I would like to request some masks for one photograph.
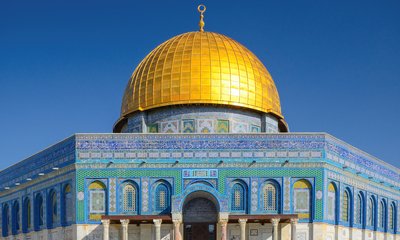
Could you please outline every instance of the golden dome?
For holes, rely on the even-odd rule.
[[[174,37],[161,44],[146,56],[132,74],[124,94],[121,111],[121,120],[131,113],[166,106],[181,104],[219,104],[247,108],[273,114],[282,120],[279,96],[273,80],[268,71],[259,59],[244,46],[232,39],[221,34],[210,32],[189,32]]]

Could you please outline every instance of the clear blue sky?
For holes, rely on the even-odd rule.
[[[205,16],[206,30],[222,33],[235,39],[245,45],[261,59],[272,74],[280,94],[283,112],[293,132],[327,132],[395,166],[400,167],[400,0],[372,1],[347,1],[343,0],[327,1],[219,1],[89,1],[19,0],[0,2],[0,151],[0,170],[15,163],[75,133],[111,132],[113,124],[118,117],[122,95],[126,84],[135,67],[146,54],[162,42],[180,33],[197,30],[198,18],[196,7],[200,2],[208,5]]]

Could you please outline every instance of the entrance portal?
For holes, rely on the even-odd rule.
[[[214,203],[210,200],[206,198],[201,197],[197,197],[188,201],[185,205],[183,211],[184,233],[184,240],[216,240],[216,224],[218,217],[217,209]]]

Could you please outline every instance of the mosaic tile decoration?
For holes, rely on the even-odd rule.
[[[197,149],[201,150],[226,149],[236,149],[240,150],[255,149],[263,151],[272,149],[299,150],[304,149],[311,150],[316,149],[323,150],[325,146],[324,134],[307,135],[281,134],[223,134],[213,135],[193,134],[189,135],[183,134],[170,135],[166,134],[159,134],[155,135],[147,134],[127,134],[123,135],[117,134],[79,134],[77,137],[76,147],[78,152],[87,150],[112,151],[119,151],[140,149],[141,150],[158,150],[167,149],[171,150],[180,149],[193,150]]]
[[[369,163],[380,166],[374,170],[379,178],[382,174],[377,169],[386,169],[387,165],[367,156],[355,149],[333,139],[330,144],[338,144],[338,148],[334,147],[329,152],[332,159],[325,160],[325,149],[327,149],[327,139],[331,136],[324,134],[220,134],[216,135],[208,134],[178,134],[174,135],[158,134],[77,134],[73,140],[73,149],[76,148],[76,161],[74,153],[73,160],[78,164],[65,167],[76,167],[77,192],[84,192],[84,179],[88,177],[108,179],[109,189],[109,209],[111,213],[112,206],[112,180],[118,177],[129,178],[133,176],[141,179],[141,208],[143,212],[151,212],[149,194],[150,179],[155,177],[168,178],[173,178],[172,184],[175,193],[180,194],[188,187],[195,184],[182,183],[182,168],[175,169],[167,158],[180,160],[179,166],[186,168],[218,168],[218,178],[209,186],[222,195],[226,193],[229,179],[240,177],[240,178],[285,177],[283,181],[284,185],[283,206],[285,212],[287,201],[290,209],[290,194],[286,193],[286,181],[289,181],[288,191],[290,191],[290,178],[295,177],[315,177],[315,192],[324,190],[325,182],[324,171],[326,171],[326,177],[394,200],[400,200],[399,195],[394,191],[386,191],[386,188],[379,188],[368,180],[337,168],[332,162],[344,164],[356,164],[361,168],[365,168]],[[60,149],[55,158],[48,158],[50,166],[56,166],[72,155],[70,152],[63,150],[65,146],[63,141],[53,149]],[[85,199],[77,201],[77,221],[85,221]],[[323,198],[315,201],[315,220],[323,220]],[[26,189],[27,193],[39,191],[48,187],[47,180]],[[21,187],[15,187],[15,193],[10,191],[1,200],[22,196]],[[224,163],[218,166],[209,161],[214,156],[218,159],[224,159]],[[253,167],[248,167],[247,158],[259,158]],[[142,168],[137,167],[144,159],[149,162]],[[290,163],[282,167],[282,159],[289,159]],[[108,169],[107,165],[112,158],[114,166]],[[11,174],[7,169],[0,174]],[[54,171],[44,176],[48,177],[53,176]],[[251,202],[254,196],[250,191],[251,197]],[[205,161],[199,162],[200,157]],[[48,168],[39,168],[40,171]],[[337,169],[329,172],[328,169]]]
[[[248,132],[249,127],[248,124],[240,122],[238,122],[234,121],[233,124],[233,132],[238,133],[244,133]]]
[[[251,126],[251,131],[249,131],[253,133],[257,133],[261,132],[261,127],[260,126],[252,125]]]
[[[198,127],[198,129],[200,133],[214,133],[214,121],[211,119],[200,119],[197,121]]]
[[[188,135],[145,135],[141,134],[120,136],[116,135],[90,135],[77,135],[77,148],[78,154],[85,154],[85,151],[94,151],[98,150],[105,151],[130,151],[133,149],[140,149],[141,151],[166,149],[171,150],[208,150],[207,152],[212,150],[233,149],[237,151],[250,150],[258,150],[263,155],[263,151],[268,151],[272,149],[278,150],[282,149],[289,150],[319,150],[324,151],[328,144],[325,139],[330,136],[326,134],[242,134],[202,135],[198,134]],[[364,169],[368,169],[368,165],[375,166],[375,174],[379,174],[379,178],[388,178],[384,176],[391,176],[392,181],[399,181],[392,183],[396,186],[400,186],[400,175],[385,167],[372,159],[365,161],[358,161],[357,164]],[[336,154],[340,156],[346,157],[347,161],[351,161],[364,158],[348,150],[344,150]],[[317,155],[311,152],[311,157],[323,157],[320,152],[316,152]],[[288,156],[286,151],[283,156],[277,153],[276,157],[294,157],[294,155]],[[299,152],[297,157],[308,157]],[[95,154],[89,158],[96,158]],[[342,148],[333,148],[338,151]],[[147,155],[142,157],[148,157]]]
[[[290,212],[290,204],[291,200],[290,195],[291,197],[290,190],[290,177],[284,177],[284,201],[283,208],[284,212]]]
[[[182,132],[185,133],[195,133],[196,131],[195,124],[195,120],[191,119],[185,119],[183,120],[182,121]]]
[[[343,159],[345,159],[356,165],[362,166],[366,168],[371,172],[375,172],[393,179],[397,184],[400,180],[400,176],[399,172],[396,172],[390,169],[394,167],[392,167],[386,163],[383,162],[379,163],[375,162],[381,160],[375,159],[367,159],[367,157],[358,154],[353,150],[361,151],[357,149],[351,150],[349,148],[350,144],[348,147],[342,146],[346,143],[340,143],[340,141],[329,136],[326,143],[326,147],[328,152],[330,152]],[[390,168],[388,168],[382,165],[383,164],[387,165]],[[353,148],[355,147],[350,146]]]
[[[165,170],[161,172],[159,170],[143,169],[118,169],[106,171],[107,172],[88,169],[87,170],[81,169],[77,171],[77,191],[83,191],[84,184],[82,183],[86,177],[96,178],[109,177],[126,177],[135,176],[142,179],[141,187],[142,189],[142,214],[151,210],[147,204],[147,211],[145,211],[146,204],[145,200],[149,193],[150,177],[167,178],[174,178],[175,195],[182,193],[182,187],[183,183],[181,177],[181,170],[177,169]],[[316,169],[271,169],[267,170],[263,169],[241,169],[228,169],[220,170],[218,180],[218,191],[221,196],[226,194],[226,182],[225,184],[226,179],[236,179],[240,174],[243,178],[258,177],[270,177],[293,176],[316,177],[315,190],[321,190],[323,182],[323,171]],[[77,216],[77,221],[80,222],[84,220],[84,213],[83,209],[84,205],[84,201],[77,201],[77,212],[79,216]],[[315,210],[315,219],[318,220],[318,219],[322,220],[322,201],[316,201]]]
[[[158,133],[158,123],[155,123],[148,126],[148,132],[151,133]]]
[[[207,192],[214,196],[218,202],[220,212],[228,212],[229,210],[229,197],[226,195],[220,193],[220,192],[213,188],[204,184],[199,183],[201,184],[195,184],[191,185],[187,188],[181,193],[177,193],[172,199],[172,212],[182,212],[182,209],[185,198],[191,194],[192,193],[198,191],[202,191]]]
[[[149,184],[150,186],[149,180],[151,180],[147,177],[143,177],[145,178],[142,178],[142,212],[147,212],[149,209]]]
[[[217,179],[211,179],[203,178],[199,179],[193,178],[189,178],[191,179],[183,179],[184,189],[193,184],[200,183],[204,184],[209,185],[214,188],[217,189],[218,189],[217,183]]]
[[[25,182],[27,178],[35,179],[39,177],[39,173],[47,173],[52,172],[54,167],[61,168],[73,163],[75,159],[75,136],[72,136],[30,157],[9,167],[4,170],[0,172],[0,192],[4,190],[4,187],[11,186],[15,186],[15,183],[20,183]]]
[[[390,198],[393,199],[399,199],[400,201],[400,196],[391,193],[382,188],[380,188],[374,187],[368,184],[368,182],[364,181],[360,181],[360,179],[357,179],[353,177],[348,177],[338,173],[330,171],[327,171],[327,175],[328,179],[338,181],[345,184],[364,190],[375,193],[381,196],[385,196]]]
[[[258,183],[257,179],[253,179],[251,182],[251,211],[253,212],[257,211],[258,207]]]
[[[143,114],[144,116],[143,112],[140,112],[128,118],[128,121],[126,125],[122,128],[121,132],[125,133],[129,133],[129,132],[133,133],[138,132],[142,132],[143,129],[142,128]]]
[[[265,132],[270,133],[274,133],[278,131],[278,128],[275,126],[271,124],[267,123],[265,125],[265,130],[266,128]]]
[[[163,107],[156,110],[135,113],[128,117],[128,123],[123,126],[121,131],[125,133],[131,132],[135,132],[139,129],[147,128],[154,123],[158,123],[160,127],[160,133],[163,127],[162,124],[166,122],[177,121],[180,129],[178,127],[179,132],[186,133],[202,132],[196,127],[199,120],[208,119],[213,121],[217,125],[217,120],[222,120],[232,122],[232,121],[249,124],[256,126],[261,126],[262,122],[261,119],[268,120],[275,123],[277,126],[277,120],[273,117],[267,114],[263,115],[259,113],[242,109],[238,109],[226,107],[210,106],[190,106],[185,106]],[[185,125],[187,120],[193,120],[194,128],[190,127],[185,131],[183,126]],[[231,128],[229,132],[235,132]],[[250,129],[246,129],[247,133]]]
[[[116,210],[116,201],[117,203],[116,194],[117,194],[116,187],[117,186],[116,182],[116,178],[110,178],[109,181],[109,212],[115,212]]]
[[[183,169],[182,172],[182,178],[190,178],[201,179],[214,178],[218,178],[218,169]]]
[[[136,211],[124,210],[124,200],[123,196],[124,188],[125,187],[129,184],[134,186],[139,193],[140,189],[140,179],[131,177],[129,178],[117,178],[117,193],[118,191],[117,200],[118,204],[116,213],[109,213],[110,215],[115,214],[119,215],[120,214],[132,215],[137,214],[141,210],[138,208],[134,210]],[[139,202],[140,202],[140,198],[135,199]],[[139,194],[139,198],[141,196],[140,192]],[[135,205],[139,206],[139,203]]]
[[[161,122],[161,132],[164,133],[179,133],[179,121],[169,121],[165,122]]]
[[[292,177],[297,177],[301,176],[305,178],[315,178],[314,187],[316,191],[322,191],[323,187],[323,171],[320,169],[307,168],[295,169],[284,169],[280,168],[270,169],[253,169],[249,168],[245,169],[241,168],[242,169],[236,169],[221,171],[220,169],[219,176],[219,192],[225,192],[225,182],[228,177],[234,178],[240,175],[242,178],[249,177],[259,177],[278,178],[283,176]],[[314,215],[316,220],[322,220],[323,214],[323,204],[322,200],[316,200],[315,205]],[[282,200],[285,201],[285,198]]]
[[[217,131],[215,132],[220,133],[229,133],[229,121],[227,120],[217,120]]]
[[[154,170],[144,171],[132,169],[124,169],[112,171],[101,171],[88,169],[86,170],[81,170],[77,171],[77,191],[85,191],[85,186],[84,182],[87,177],[101,179],[105,177],[110,178],[116,177],[123,178],[129,178],[133,176],[140,177],[142,181],[141,184],[142,201],[141,204],[142,214],[146,214],[151,210],[149,205],[150,201],[149,198],[150,190],[150,177],[162,177],[167,178],[174,177],[176,180],[180,175],[180,171],[164,171],[161,175],[159,170]],[[84,222],[85,218],[85,201],[78,199],[77,204],[77,214],[78,212],[77,221],[80,222]],[[179,183],[174,183],[174,187],[176,191],[181,191],[182,187],[181,182],[177,182]]]

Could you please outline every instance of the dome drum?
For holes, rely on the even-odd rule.
[[[114,131],[125,133],[252,133],[262,132],[275,133],[285,131],[285,129],[280,129],[278,118],[270,114],[255,111],[247,109],[235,108],[227,106],[205,105],[174,105],[176,106],[163,107],[135,113],[129,115],[125,121],[121,121],[121,124],[115,127]]]

